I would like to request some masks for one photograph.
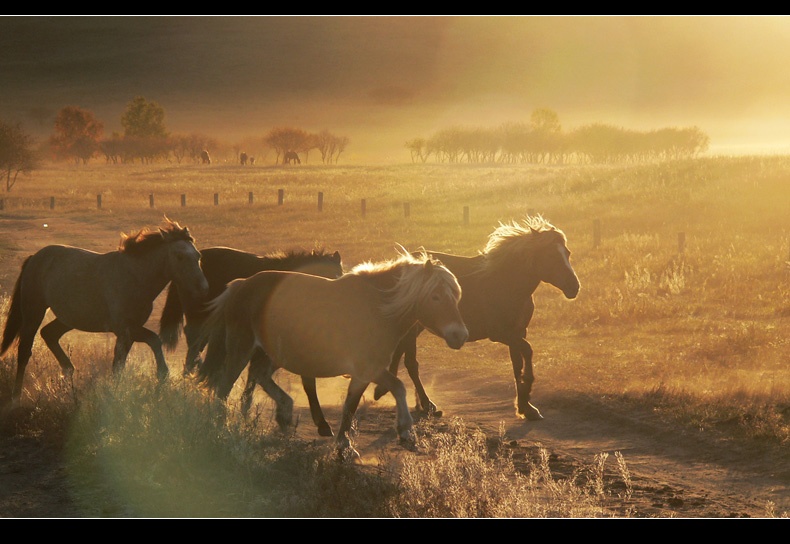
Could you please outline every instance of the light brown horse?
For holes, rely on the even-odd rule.
[[[26,366],[31,356],[34,338],[48,308],[56,317],[41,329],[41,336],[58,361],[64,376],[72,375],[75,367],[58,342],[64,334],[74,329],[89,332],[110,332],[116,335],[113,370],[117,372],[123,368],[133,342],[144,342],[151,348],[155,356],[159,378],[165,379],[168,372],[159,336],[144,326],[151,313],[155,299],[169,282],[173,283],[186,303],[201,303],[208,291],[208,284],[200,266],[200,254],[188,229],[166,218],[164,225],[157,230],[143,229],[131,235],[122,235],[118,250],[103,254],[70,246],[58,245],[46,246],[25,260],[15,286],[0,346],[0,356],[18,339],[17,373],[12,393],[12,401],[17,402],[21,394]]]
[[[424,254],[419,256],[404,253],[398,259],[377,263],[362,263],[336,280],[296,272],[266,271],[230,283],[226,291],[209,304],[212,311],[203,329],[209,339],[206,357],[198,372],[202,380],[221,397],[225,397],[257,348],[265,355],[256,367],[255,379],[276,403],[276,420],[283,430],[292,424],[293,399],[271,379],[275,369],[283,368],[302,377],[315,378],[347,375],[351,377],[336,442],[340,458],[359,457],[351,445],[349,435],[353,417],[363,392],[371,382],[383,385],[395,395],[398,435],[403,444],[411,445],[413,420],[408,408],[404,383],[387,370],[392,354],[402,337],[417,323],[439,336],[453,349],[460,349],[469,335],[458,310],[461,289],[454,275],[440,263]]]

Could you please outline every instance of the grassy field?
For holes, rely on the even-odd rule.
[[[340,251],[347,268],[361,261],[394,258],[396,245],[470,255],[484,248],[488,234],[501,222],[521,219],[528,213],[542,215],[567,234],[572,263],[583,285],[579,297],[570,305],[555,288],[539,288],[535,295],[537,310],[529,330],[547,348],[540,360],[539,381],[623,403],[647,405],[679,425],[725,427],[738,439],[784,444],[790,443],[790,194],[790,157],[724,157],[648,165],[570,167],[441,165],[436,164],[377,167],[274,167],[142,165],[49,166],[20,179],[11,193],[2,194],[0,246],[0,310],[4,311],[21,263],[35,243],[66,243],[103,252],[116,248],[119,234],[158,224],[165,215],[191,228],[199,247],[225,245],[260,253],[281,249],[321,247]],[[15,352],[3,356],[0,387],[9,391]],[[105,354],[112,349],[110,339],[85,348]],[[31,364],[32,374],[40,378],[47,372]],[[318,210],[318,193],[323,195],[323,208]]]

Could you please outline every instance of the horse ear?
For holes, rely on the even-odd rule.
[[[538,232],[538,230],[531,226],[530,225],[530,229],[533,234],[537,234]]]
[[[433,260],[430,258],[428,258],[425,262],[425,270],[429,272],[431,272],[433,270],[434,264]]]
[[[341,257],[339,251],[336,250],[332,255],[332,258],[339,263],[341,262]]]

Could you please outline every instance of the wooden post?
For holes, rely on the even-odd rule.
[[[278,189],[278,205],[282,205],[284,200],[284,189]]]
[[[465,226],[469,224],[469,206],[464,206],[463,209],[463,223]]]
[[[53,195],[50,199],[50,209],[54,209],[55,207],[55,198]]]
[[[594,240],[593,244],[594,248],[598,248],[601,243],[601,224],[599,219],[594,219],[593,232]]]
[[[410,218],[410,203],[406,202],[404,204],[403,202],[404,213],[404,217],[408,218],[409,216]]]
[[[97,194],[97,208],[100,209],[101,209],[102,205],[102,196],[101,194]]]
[[[214,204],[216,207],[219,203],[219,195],[218,193],[214,193]]]
[[[149,195],[149,207],[153,208],[154,206],[154,194],[152,193],[150,194]]]
[[[681,232],[679,233],[678,234],[678,251],[679,253],[683,253],[685,249],[685,232]]]
[[[181,206],[184,207],[186,206],[186,196],[185,194],[181,194]]]
[[[0,198],[0,210],[1,212],[4,208],[4,199]]]
[[[366,199],[362,198],[364,199],[361,199],[361,213],[362,217],[365,217],[366,215]],[[1,209],[2,209],[1,205],[0,208]]]
[[[253,193],[254,192],[250,191],[248,196],[248,200],[249,204],[253,204],[254,199],[253,197]]]
[[[317,207],[319,212],[321,212],[323,208],[323,192],[318,192],[318,200]]]

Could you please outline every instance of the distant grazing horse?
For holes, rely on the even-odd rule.
[[[209,154],[207,150],[203,150],[200,155],[202,164],[211,164],[211,160]]]
[[[261,255],[226,247],[209,247],[201,250],[201,258],[202,269],[208,282],[207,302],[224,292],[227,284],[234,279],[245,278],[264,270],[286,270],[303,272],[330,278],[338,278],[343,272],[340,252],[328,253],[322,250],[279,252]],[[185,374],[191,373],[201,362],[200,354],[205,347],[205,342],[200,342],[200,330],[209,312],[201,306],[187,310],[183,307],[178,289],[171,286],[168,291],[160,320],[160,337],[164,345],[169,349],[174,349],[177,345],[182,324],[188,347],[184,368]]]
[[[246,153],[247,152],[241,152],[240,157],[240,163],[241,165],[245,165],[247,164],[248,156]]]
[[[293,399],[271,379],[277,367],[310,379],[349,375],[350,380],[336,443],[341,458],[358,457],[350,442],[349,433],[360,398],[370,382],[382,384],[395,396],[397,408],[397,432],[402,443],[413,445],[413,420],[408,408],[405,385],[387,369],[393,352],[402,337],[417,323],[443,338],[452,349],[460,349],[469,335],[458,310],[461,289],[454,275],[440,263],[424,254],[418,257],[405,253],[396,260],[377,263],[362,263],[336,280],[296,272],[266,271],[230,283],[226,291],[210,303],[211,313],[202,332],[209,337],[206,359],[199,369],[200,378],[219,396],[226,396],[257,348],[265,355],[256,368],[255,379],[276,403],[276,420],[283,431],[292,423]]]
[[[75,367],[59,344],[59,338],[72,329],[90,332],[113,332],[117,337],[114,350],[113,370],[117,372],[123,368],[133,342],[145,342],[154,352],[159,379],[165,380],[168,372],[159,337],[144,326],[151,313],[155,299],[171,280],[183,299],[191,304],[203,300],[208,290],[208,283],[200,267],[200,254],[188,229],[166,218],[163,226],[157,230],[144,229],[130,235],[122,234],[118,251],[101,254],[71,246],[55,245],[46,246],[25,260],[15,286],[0,348],[1,356],[18,337],[17,373],[11,400],[17,402],[21,394],[26,366],[31,356],[34,337],[49,307],[56,318],[41,329],[41,336],[60,364],[64,376],[72,376]]]
[[[301,164],[300,158],[299,157],[297,153],[293,151],[289,151],[285,153],[284,158],[284,164]]]

